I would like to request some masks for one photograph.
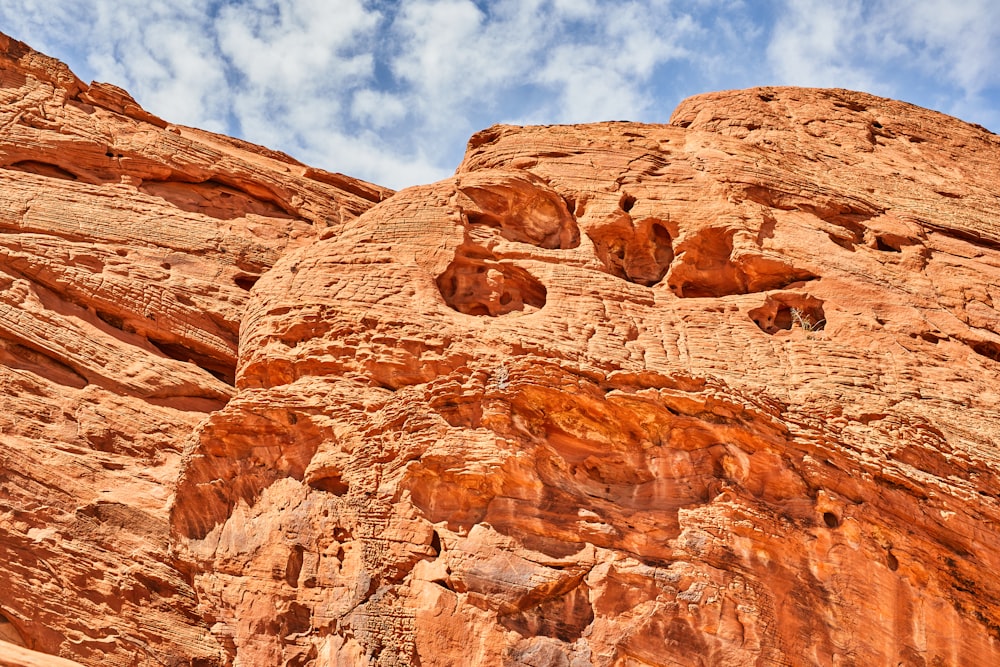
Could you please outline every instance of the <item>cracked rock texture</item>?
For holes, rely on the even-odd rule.
[[[306,167],[281,154],[156,119],[111,85],[83,85],[59,64],[8,40],[2,64],[0,346],[0,637],[89,665],[380,665],[664,666],[671,665],[1000,665],[1000,499],[997,408],[1000,393],[1000,139],[982,128],[902,103],[848,91],[764,88],[699,96],[683,102],[666,125],[611,123],[566,127],[493,127],[474,136],[454,178],[397,193]]]

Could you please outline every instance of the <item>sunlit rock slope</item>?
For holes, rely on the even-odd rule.
[[[64,66],[6,39],[0,81],[0,577],[0,638],[87,665],[532,665],[984,665],[1000,663],[1000,454],[1000,180],[1000,139],[982,128],[903,103],[843,90],[761,88],[689,98],[663,126],[622,123],[528,128],[497,126],[474,135],[454,178],[397,192],[304,166],[283,154],[154,118],[114,86],[80,83]]]

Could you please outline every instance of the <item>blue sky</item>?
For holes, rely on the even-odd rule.
[[[794,85],[853,88],[912,102],[1000,131],[1000,4],[992,0],[688,0],[398,0],[4,0],[0,6],[0,30],[68,63],[81,79],[106,81],[128,89],[144,107],[169,121],[226,133],[287,152],[310,164],[396,188],[437,180],[454,172],[470,134],[495,123],[538,124],[622,120],[665,122],[680,99],[700,92],[763,85]]]

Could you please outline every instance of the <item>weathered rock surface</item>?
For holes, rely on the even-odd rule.
[[[169,553],[167,510],[187,438],[207,414],[224,406],[233,394],[240,320],[252,285],[286,251],[312,242],[390,194],[382,188],[308,168],[285,156],[224,137],[165,123],[144,112],[126,93],[106,84],[83,85],[64,65],[0,35],[0,535],[0,638],[93,665],[218,664],[223,654],[191,585],[191,577]]]
[[[111,85],[84,86],[57,64],[10,42],[4,76],[3,207],[5,294],[0,499],[0,608],[24,645],[93,665],[956,665],[1000,663],[1000,496],[997,409],[1000,370],[1000,139],[979,127],[898,102],[842,90],[760,89],[704,95],[683,102],[666,126],[614,123],[569,127],[495,127],[475,135],[455,177],[392,195],[371,185],[317,173],[278,154],[159,121]]]
[[[80,663],[48,654],[32,651],[19,645],[10,643],[6,637],[2,640],[8,642],[0,644],[0,667],[81,667]]]

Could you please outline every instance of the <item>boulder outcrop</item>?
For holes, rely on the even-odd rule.
[[[1000,461],[996,412],[1000,389],[1000,138],[977,126],[899,102],[843,90],[764,88],[702,95],[683,102],[666,125],[497,126],[474,135],[454,177],[397,193],[306,167],[279,153],[158,120],[114,86],[80,83],[65,67],[10,40],[3,44],[0,216],[0,550],[0,637],[89,665],[601,665],[952,665],[1000,663]]]

